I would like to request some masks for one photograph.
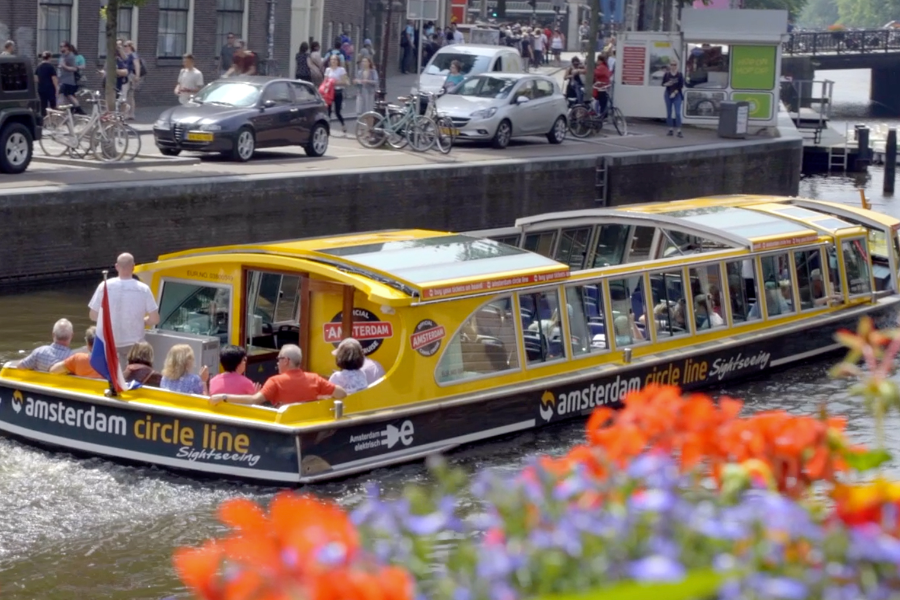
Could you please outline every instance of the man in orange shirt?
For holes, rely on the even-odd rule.
[[[236,404],[254,405],[268,402],[276,407],[288,404],[308,402],[328,398],[342,399],[347,396],[345,390],[314,373],[308,373],[301,370],[302,350],[296,345],[289,344],[282,347],[278,356],[278,365],[279,374],[268,379],[260,391],[251,395],[214,394],[210,398],[210,404],[214,406],[223,401]]]
[[[87,347],[87,353],[80,352],[72,354],[65,359],[54,364],[50,369],[49,373],[60,374],[71,374],[75,376],[102,379],[104,378],[90,365],[90,358],[96,334],[96,327],[92,326],[85,331],[85,340]]]

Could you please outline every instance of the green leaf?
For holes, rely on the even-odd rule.
[[[881,449],[876,449],[863,452],[855,452],[848,450],[843,451],[843,457],[849,466],[857,471],[862,472],[876,468],[891,460],[892,456],[888,451]]]
[[[714,597],[728,575],[718,573],[712,570],[696,570],[688,573],[683,581],[676,583],[664,583],[644,584],[636,582],[624,582],[578,594],[572,594],[543,596],[541,600],[661,600],[698,600]]]

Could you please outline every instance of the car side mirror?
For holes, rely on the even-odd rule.
[[[272,108],[276,106],[276,102],[273,100],[266,100],[265,102],[264,100],[262,107],[265,108]]]
[[[516,104],[520,105],[529,102],[529,98],[525,96],[518,96],[516,99]]]

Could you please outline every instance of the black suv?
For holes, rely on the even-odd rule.
[[[0,56],[0,173],[19,174],[26,170],[32,158],[34,140],[40,139],[41,126],[40,105],[35,85],[34,72],[29,59],[17,56]]]

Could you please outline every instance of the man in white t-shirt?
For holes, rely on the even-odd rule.
[[[198,92],[203,88],[204,82],[202,73],[194,65],[194,57],[190,54],[185,54],[183,58],[183,68],[179,74],[177,84],[175,88],[175,93],[179,98],[180,104],[187,104],[192,96]]]
[[[110,278],[107,282],[109,296],[110,314],[117,348],[121,354],[123,350],[144,339],[145,327],[157,325],[160,320],[158,306],[149,286],[133,278],[133,272],[135,264],[133,256],[124,252],[117,258],[116,267],[119,277]],[[102,282],[98,287],[89,304],[91,320],[96,321],[102,304],[103,286]]]

